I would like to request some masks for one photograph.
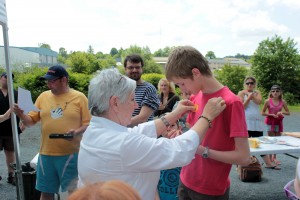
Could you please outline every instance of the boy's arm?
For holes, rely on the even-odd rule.
[[[245,166],[250,164],[250,151],[248,142],[248,138],[246,138],[236,137],[235,139],[234,137],[235,143],[235,150],[231,151],[218,151],[213,149],[209,149],[208,157],[215,160],[226,163],[231,164],[236,164]],[[196,153],[200,155],[204,152],[204,147],[200,145],[198,148]]]

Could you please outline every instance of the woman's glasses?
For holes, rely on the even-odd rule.
[[[279,93],[281,91],[279,90],[273,90],[270,92],[275,93]]]
[[[244,84],[249,85],[254,85],[254,82],[247,82]]]

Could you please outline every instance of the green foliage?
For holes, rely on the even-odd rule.
[[[39,43],[38,45],[39,47],[44,48],[51,49],[51,46],[49,44],[43,43]]]
[[[283,99],[286,100],[287,104],[290,105],[297,105],[295,104],[299,103],[299,101],[297,101],[295,97],[292,93],[288,92],[286,92],[285,94],[284,92]]]
[[[94,54],[94,50],[92,46],[90,44],[87,51],[87,53]]]
[[[168,57],[170,53],[175,47],[174,46],[172,47],[167,47],[169,46],[165,47],[164,49],[159,49],[153,53],[153,56],[156,57]]]
[[[142,77],[143,80],[152,84],[156,87],[157,90],[157,86],[160,79],[165,77],[165,75],[161,74],[153,73],[149,73],[151,74],[143,74]]]
[[[113,56],[117,54],[118,54],[118,50],[116,48],[112,48],[110,52],[110,55]]]
[[[69,84],[70,88],[72,88],[79,91],[83,93],[87,96],[88,95],[88,91],[89,81],[91,80],[92,76],[93,75],[89,75],[80,73],[71,73],[73,74],[69,74]]]
[[[206,55],[204,56],[207,58],[211,59],[215,59],[216,57],[214,52],[212,51],[208,51]]]
[[[48,69],[47,67],[44,68],[34,67],[33,68],[29,68],[21,74],[20,73],[17,77],[17,81],[15,85],[16,89],[17,87],[21,87],[27,90],[31,91],[32,99],[34,103],[36,99],[40,94],[41,93],[47,90],[48,90],[48,88],[44,80],[40,80],[40,77],[46,74]]]
[[[114,58],[112,58],[110,54],[106,55],[99,53],[95,55],[90,53],[82,52],[74,52],[69,55],[67,61],[66,59],[66,64],[71,68],[72,72],[76,73],[80,73],[91,74],[97,71],[97,70],[101,70],[105,68],[109,68],[113,66],[116,66],[116,62]]]
[[[249,72],[247,68],[243,66],[232,66],[228,64],[225,64],[223,68],[218,70],[215,70],[214,73],[216,77],[216,79],[222,83],[222,84],[227,86],[230,90],[236,94],[241,90],[243,89],[243,82],[248,73]]]
[[[161,65],[157,63],[152,59],[150,60],[145,60],[145,66],[143,68],[143,73],[155,73],[162,74],[162,69]]]
[[[299,100],[300,96],[300,67],[300,57],[297,52],[296,44],[292,39],[288,38],[285,42],[280,36],[274,35],[276,36],[270,39],[269,38],[261,42],[255,52],[252,58],[252,69],[253,73],[257,79],[259,79],[261,87],[269,91],[272,85],[276,84],[280,85],[285,92],[289,92],[294,94],[295,98]]]

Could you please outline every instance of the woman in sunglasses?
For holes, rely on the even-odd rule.
[[[264,129],[261,117],[260,109],[259,107],[262,102],[262,96],[260,92],[261,91],[256,90],[256,88],[257,82],[255,78],[251,76],[249,76],[245,78],[244,83],[244,90],[240,91],[238,94],[244,106],[246,119],[248,133],[249,137],[259,137],[263,136],[263,133]],[[270,159],[268,155],[261,155],[261,156],[265,163],[265,168],[270,169],[280,170],[281,168],[273,164]]]
[[[262,111],[262,115],[267,117],[265,119],[265,124],[267,124],[268,128],[268,135],[271,136],[280,136],[283,131],[283,120],[284,116],[282,115],[290,115],[290,113],[286,102],[283,98],[282,90],[281,90],[280,86],[274,84],[271,88],[269,95],[269,99],[265,101]],[[276,165],[280,165],[282,163],[276,159],[276,155],[275,154],[271,156],[271,161],[275,163]],[[284,109],[284,111],[281,110]],[[267,112],[268,109],[268,114]]]

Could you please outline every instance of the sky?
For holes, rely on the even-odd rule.
[[[218,58],[236,54],[253,55],[260,42],[268,38],[272,39],[276,34],[285,40],[289,37],[299,44],[295,47],[300,50],[300,0],[294,0],[111,0],[31,0],[6,0],[9,42],[10,46],[25,47],[37,47],[41,43],[49,44],[51,49],[58,52],[61,47],[65,48],[67,52],[74,51],[87,51],[90,44],[95,52],[109,53],[112,48],[125,49],[133,45],[144,47],[148,46],[152,53],[161,48],[185,45],[190,45],[196,48],[204,55],[209,51],[213,51]],[[3,45],[3,37],[0,37],[0,45]]]

